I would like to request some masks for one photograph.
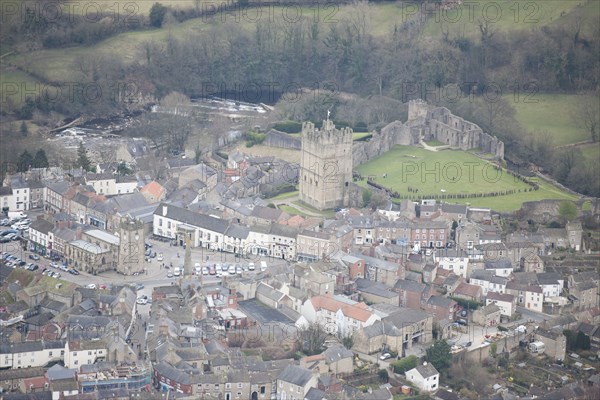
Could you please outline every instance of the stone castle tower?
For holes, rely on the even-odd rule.
[[[119,247],[119,256],[117,266],[117,270],[124,275],[130,275],[136,272],[141,272],[144,267],[145,255],[145,247],[144,228],[143,223],[139,220],[127,218],[123,218],[120,222],[119,229],[120,246]]]
[[[322,129],[316,129],[313,123],[309,122],[303,123],[301,137],[301,169],[299,178],[300,200],[320,210],[331,209],[349,204],[349,186],[352,181],[353,155],[352,156],[353,134],[352,129],[348,128],[337,129],[329,118],[323,121]]]

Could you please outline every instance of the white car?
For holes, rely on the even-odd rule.
[[[250,271],[254,271],[255,269],[255,264],[252,262],[248,264],[248,268]]]
[[[203,266],[205,267],[202,267],[202,275],[209,275],[209,268],[207,266]]]
[[[89,289],[95,289],[97,288],[96,284],[92,284],[94,283],[86,285],[86,288]]]
[[[380,356],[380,360],[386,360],[390,358],[391,358],[391,354],[390,353],[386,353]]]
[[[159,253],[157,257],[157,261],[160,262],[161,262],[165,259],[164,258],[162,253]]]

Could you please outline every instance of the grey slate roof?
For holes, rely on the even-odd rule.
[[[338,345],[327,348],[323,353],[327,361],[327,362],[331,363],[336,362],[342,359],[352,357],[354,356],[354,353],[350,350],[341,345]]]
[[[168,204],[163,203],[155,210],[154,215],[163,216],[163,206],[167,206],[167,212],[164,217],[195,226],[207,229],[218,233],[225,234],[229,226],[228,222],[224,220],[201,214],[195,213],[185,209]]]
[[[416,368],[419,373],[425,378],[432,377],[438,374],[440,374],[439,373],[431,363],[427,363],[426,365],[418,365]]]
[[[44,219],[37,219],[32,222],[30,227],[31,229],[42,233],[46,235],[54,228],[53,224],[49,222]]]
[[[313,375],[311,371],[305,368],[299,366],[293,365],[289,365],[279,374],[278,379],[288,383],[303,387],[309,382]]]

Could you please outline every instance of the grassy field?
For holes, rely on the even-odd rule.
[[[504,196],[446,200],[450,202],[468,203],[474,206],[489,207],[497,211],[508,211],[518,209],[524,201],[558,198],[559,199],[574,199],[574,197],[546,183],[540,183],[540,190],[528,192],[529,186],[503,170],[497,170],[490,164],[467,152],[457,151],[448,151],[433,152],[418,148],[403,146],[396,146],[389,152],[355,169],[364,177],[373,176],[375,181],[398,192],[404,197],[425,197],[429,195],[483,193],[505,191],[515,189],[517,193]],[[359,183],[367,187],[366,180]],[[387,178],[383,178],[384,173],[388,173]],[[413,190],[418,188],[418,194]],[[414,192],[409,192],[410,187]]]
[[[429,19],[424,32],[426,36],[440,37],[443,31],[449,32],[449,37],[464,37],[476,39],[480,37],[479,22],[488,21],[494,29],[502,31],[538,29],[542,26],[552,24],[561,17],[561,13],[567,13],[574,9],[580,3],[585,3],[585,1],[563,0],[548,0],[541,2],[506,0],[480,0],[468,6],[464,5],[458,9],[444,11],[436,10],[433,18]],[[591,2],[585,6],[593,9]]]
[[[83,15],[100,12],[104,16],[108,16],[112,17],[116,15],[122,18],[134,18],[139,15],[148,17],[150,9],[157,1],[155,0],[141,0],[118,2],[111,0],[93,0],[73,1],[69,0],[64,3],[64,10],[68,10],[75,14]],[[197,6],[203,7],[204,3],[211,4],[209,0],[166,0],[159,3],[177,9],[191,9]]]
[[[309,215],[301,211],[296,208],[289,205],[281,205],[277,207],[280,209],[280,210],[292,215],[297,215],[305,217],[309,217]]]
[[[529,131],[540,133],[547,131],[552,137],[556,146],[579,142],[591,139],[590,134],[582,127],[575,124],[573,117],[576,113],[577,106],[580,101],[594,101],[598,103],[599,99],[588,96],[561,94],[537,94],[530,99],[535,102],[528,103],[522,102],[511,102],[516,111],[516,119]]]
[[[291,192],[283,193],[281,194],[276,196],[265,200],[267,203],[275,201],[288,199],[299,195],[299,191],[295,191]]]
[[[37,94],[43,91],[38,85],[39,81],[30,75],[17,69],[9,69],[0,73],[0,84],[2,88],[2,97],[0,101],[0,107],[4,110],[8,110],[20,108],[25,99],[25,93],[29,92]]]
[[[597,166],[600,162],[600,141],[595,143],[588,144],[579,147],[581,150],[586,160],[590,163]]]

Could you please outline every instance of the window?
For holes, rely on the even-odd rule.
[[[88,355],[92,355],[92,351],[88,351]]]
[[[241,389],[242,387],[242,383],[238,383],[237,386],[238,389]],[[238,394],[239,396],[239,393]]]
[[[231,387],[231,383],[226,383],[225,386],[226,389],[230,389]]]

